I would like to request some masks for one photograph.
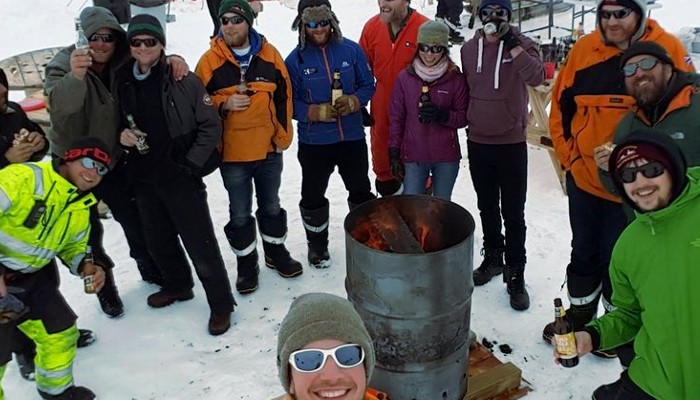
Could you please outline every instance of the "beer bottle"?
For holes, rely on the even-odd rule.
[[[134,118],[132,114],[127,114],[126,117],[129,126],[133,134],[137,137],[138,141],[136,145],[137,150],[141,154],[146,154],[149,152],[150,148],[146,141],[146,133],[140,130],[136,124]]]
[[[336,100],[343,95],[343,87],[342,83],[340,79],[340,71],[336,68],[334,71],[331,86],[331,105],[335,105]]]
[[[94,275],[87,275],[83,277],[84,285],[84,291],[88,294],[92,294],[96,293],[96,288],[94,282]],[[94,264],[94,257],[92,251],[91,246],[87,246],[86,255],[85,253],[84,262]]]
[[[565,367],[570,368],[578,365],[579,361],[576,342],[572,324],[567,316],[561,300],[560,298],[555,298],[554,302],[555,308],[554,335],[556,346],[556,350],[560,358],[560,364]]]
[[[89,50],[89,43],[81,24],[80,18],[75,18],[75,25],[76,35],[75,46],[76,50],[79,50],[82,54],[86,54]]]
[[[419,98],[419,105],[418,103],[419,108],[423,106],[425,103],[429,103],[431,101],[429,93],[429,86],[427,82],[423,82],[421,88],[421,94]],[[419,122],[424,123],[426,122],[422,119],[419,114]]]
[[[248,86],[245,74],[247,70],[242,68],[241,67],[240,75],[240,79],[239,83],[237,87],[237,93],[240,94],[247,95],[248,91]]]

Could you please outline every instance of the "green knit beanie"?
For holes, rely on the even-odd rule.
[[[360,345],[365,353],[364,365],[368,383],[375,365],[375,355],[371,338],[360,316],[349,301],[336,295],[325,293],[307,293],[297,298],[291,305],[288,313],[282,322],[278,333],[277,362],[279,377],[284,389],[288,392],[290,385],[290,380],[288,360],[291,353],[315,341],[333,339]]]
[[[245,19],[249,26],[253,26],[253,21],[255,17],[254,11],[247,0],[223,0],[220,5],[218,12],[218,16],[219,18],[223,15],[228,12],[232,12],[241,16]]]
[[[129,24],[127,32],[127,40],[130,40],[134,37],[140,34],[145,34],[153,37],[159,40],[164,46],[166,43],[165,34],[158,19],[151,15],[147,14],[139,14],[134,16],[133,16]]]
[[[441,45],[447,47],[449,46],[449,29],[447,25],[440,21],[428,20],[419,27],[417,38],[417,43],[420,44]]]

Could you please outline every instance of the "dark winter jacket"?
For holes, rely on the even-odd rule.
[[[616,309],[591,322],[586,329],[591,334],[595,348],[610,349],[634,339],[635,356],[628,369],[629,376],[636,385],[655,398],[661,400],[694,399],[700,392],[698,373],[700,369],[700,347],[697,342],[697,334],[700,330],[700,290],[700,235],[697,224],[700,219],[700,168],[689,168],[688,174],[689,183],[678,198],[665,208],[640,215],[623,231],[615,246],[610,263],[610,277],[613,289],[612,302]]]
[[[692,73],[676,72],[669,83],[669,87],[660,104],[646,112],[637,107],[627,114],[618,125],[612,143],[618,144],[624,141],[630,133],[643,128],[652,128],[665,133],[675,140],[685,157],[689,166],[700,166],[700,83],[696,74]],[[600,180],[604,187],[612,193],[619,195],[608,172],[599,169]],[[655,123],[650,122],[649,115],[654,115]]]
[[[8,106],[5,112],[0,115],[0,170],[11,163],[5,158],[5,152],[13,146],[14,135],[24,128],[31,132],[37,132],[44,136],[44,133],[40,126],[30,120],[19,104],[12,102],[8,102]],[[49,145],[47,143],[42,151],[34,153],[28,161],[40,161],[44,156],[48,150]]]
[[[118,129],[120,125],[117,101],[113,95],[115,91],[115,72],[128,58],[128,48],[125,38],[125,33],[112,14],[106,9],[99,7],[93,7],[93,11],[80,21],[88,37],[101,28],[111,28],[117,37],[115,53],[108,66],[107,85],[90,69],[83,80],[76,79],[71,72],[70,63],[70,55],[75,48],[73,44],[60,51],[49,63],[45,71],[45,91],[48,97],[51,125],[48,134],[52,154],[61,155],[75,139],[88,136],[99,138],[107,144],[112,151],[113,164],[120,157],[121,149],[118,145]]]
[[[214,153],[218,154],[217,147],[221,139],[222,131],[221,121],[209,95],[198,76],[189,72],[182,80],[178,81],[171,79],[170,68],[158,68],[163,75],[160,80],[161,88],[160,92],[162,107],[167,125],[167,129],[172,139],[172,159],[177,163],[193,172],[200,173],[205,169],[208,173],[213,165],[204,165],[217,162],[211,157]],[[122,113],[122,127],[127,127],[125,115],[140,106],[135,101],[135,79],[133,75],[133,62],[128,62],[118,72],[119,87],[118,91]],[[166,64],[164,55],[158,63],[162,66]],[[137,152],[132,152],[134,157],[138,157]]]
[[[445,124],[430,123],[426,124],[419,122],[419,101],[423,80],[417,76],[412,67],[407,68],[399,74],[394,85],[390,111],[390,131],[389,148],[399,148],[402,161],[407,162],[458,162],[461,158],[461,154],[457,129],[466,126],[466,106],[467,102],[466,85],[464,78],[456,66],[451,65],[447,72],[439,79],[430,84],[429,96],[432,103],[441,108],[449,110],[449,118]]]
[[[346,140],[350,141],[364,139],[364,130],[360,111],[341,117],[335,122],[308,122],[308,107],[312,104],[328,103],[331,99],[331,83],[334,70],[339,69],[344,94],[357,96],[361,104],[366,105],[375,92],[374,79],[364,54],[358,44],[346,38],[340,42],[333,40],[322,48],[308,41],[303,49],[298,46],[291,52],[285,61],[292,82],[293,100],[293,118],[298,121],[297,127],[299,142],[307,144],[330,144]]]
[[[507,50],[502,47],[503,41],[491,43],[487,41],[481,29],[476,32],[473,38],[466,42],[461,51],[461,57],[463,73],[467,81],[469,102],[467,116],[469,128],[469,140],[482,144],[506,144],[521,143],[526,140],[526,129],[528,121],[528,97],[527,86],[536,86],[544,83],[544,72],[537,45],[515,28],[511,27],[515,36],[519,39],[524,50],[518,57],[513,58]]]
[[[159,6],[165,4],[166,4],[171,0],[129,0],[129,3],[135,6],[146,8],[154,7]]]

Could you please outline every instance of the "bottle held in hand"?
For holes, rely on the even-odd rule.
[[[247,95],[248,93],[248,86],[247,81],[245,75],[246,70],[241,70],[241,75],[239,83],[236,90],[238,94]]]
[[[342,83],[340,79],[340,71],[336,68],[334,71],[331,86],[331,105],[335,105],[336,100],[343,95],[343,87]]]
[[[126,118],[131,131],[137,137],[138,141],[136,145],[137,150],[141,154],[147,154],[151,148],[146,141],[146,133],[140,130],[136,124],[134,118],[132,114],[127,114]]]
[[[76,35],[75,46],[76,50],[78,50],[83,54],[87,54],[89,50],[89,43],[81,24],[80,18],[75,18],[75,25]]]
[[[94,282],[94,275],[87,275],[83,277],[84,287],[84,291],[88,294],[92,294],[96,293],[96,288]],[[84,261],[87,263],[94,264],[94,257],[90,246],[88,246]]]
[[[576,341],[573,329],[573,325],[567,316],[561,300],[560,298],[555,298],[554,302],[555,308],[554,337],[556,344],[556,350],[559,356],[560,362],[561,365],[568,368],[575,367],[579,362]]]

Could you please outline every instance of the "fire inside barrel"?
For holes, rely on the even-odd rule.
[[[439,216],[443,215],[446,203],[440,202],[419,203],[411,202],[386,202],[379,204],[370,212],[361,216],[350,233],[353,238],[369,247],[381,251],[408,254],[428,253],[444,249],[447,245],[441,237],[443,231]]]

